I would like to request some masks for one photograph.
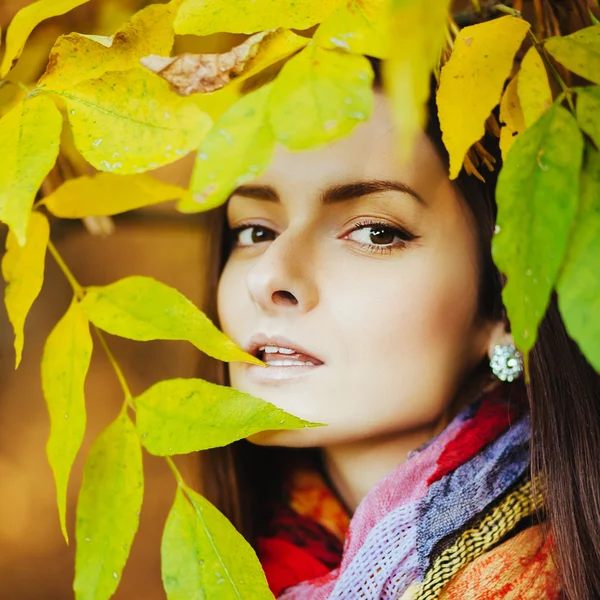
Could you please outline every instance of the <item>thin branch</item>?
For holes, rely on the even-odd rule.
[[[48,248],[55,260],[71,286],[75,295],[78,300],[82,300],[84,293],[84,288],[79,283],[64,261],[57,249],[50,240],[48,243]]]

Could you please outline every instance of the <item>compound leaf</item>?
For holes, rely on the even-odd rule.
[[[49,225],[45,216],[38,212],[33,212],[30,216],[27,232],[27,243],[23,246],[19,246],[16,238],[13,233],[9,232],[6,242],[6,252],[2,260],[2,272],[7,285],[5,291],[5,303],[9,319],[13,327],[15,335],[15,369],[19,366],[21,360],[24,341],[24,325],[30,309],[41,290],[44,278],[45,259],[49,236]]]
[[[43,390],[49,413],[51,426],[46,451],[56,484],[57,499],[61,528],[64,536],[68,543],[66,521],[66,504],[68,483],[72,466],[81,445],[85,431],[86,417],[84,385],[92,354],[93,344],[89,329],[89,323],[83,314],[77,301],[74,299],[69,309],[50,334],[45,344],[41,367]]]
[[[256,364],[263,364],[259,360],[239,348],[213,324],[207,316],[177,290],[157,281],[151,277],[131,276],[106,286],[98,287],[89,287],[82,302],[82,308],[86,316],[94,325],[111,334],[139,341],[160,340],[187,340],[200,350],[213,357],[225,361],[244,361]]]

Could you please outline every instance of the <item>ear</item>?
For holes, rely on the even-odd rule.
[[[514,345],[514,341],[511,333],[507,329],[507,324],[501,320],[494,323],[491,328],[489,334],[487,352],[489,358],[491,359],[496,345]]]

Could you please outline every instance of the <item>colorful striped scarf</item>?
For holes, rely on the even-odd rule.
[[[363,499],[351,519],[318,471],[299,467],[291,472],[286,491],[286,504],[279,506],[259,542],[258,552],[273,593],[282,600],[399,600],[552,600],[560,598],[560,583],[550,554],[551,540],[544,535],[538,518],[542,504],[538,486],[532,486],[529,474],[530,425],[524,388],[520,383],[495,385],[462,412],[439,435],[414,452]]]

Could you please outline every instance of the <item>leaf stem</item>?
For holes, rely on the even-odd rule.
[[[84,288],[79,283],[64,261],[54,244],[49,239],[48,244],[48,248],[55,260],[71,286],[77,299],[82,300],[84,293]]]
[[[187,491],[188,487],[185,483],[181,474],[178,469],[173,460],[170,456],[165,456],[165,460],[173,473],[177,482],[178,486]]]
[[[519,11],[503,4],[499,4],[494,6],[494,9],[498,11],[518,18],[522,18],[522,13]]]

